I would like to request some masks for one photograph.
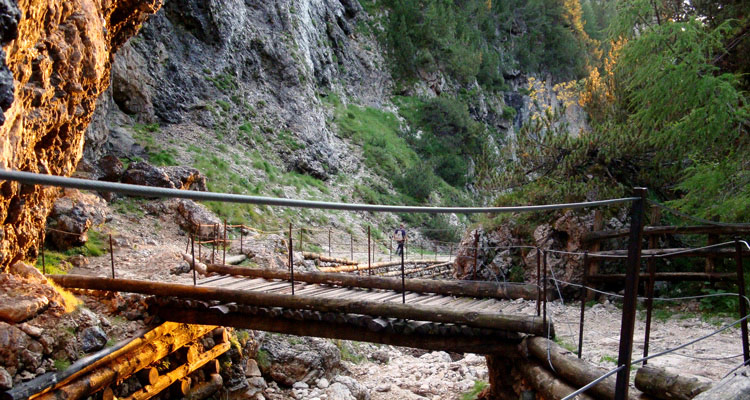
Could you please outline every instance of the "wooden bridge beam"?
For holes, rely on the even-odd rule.
[[[291,319],[236,313],[220,314],[214,311],[167,307],[158,307],[157,315],[167,321],[187,323],[211,323],[238,328],[258,330],[301,336],[310,336],[333,339],[352,340],[423,349],[433,351],[449,351],[463,353],[490,354],[501,354],[505,357],[522,357],[518,347],[520,342],[519,338],[503,339],[490,336],[475,337],[432,335],[415,333],[405,334],[383,332],[375,332],[365,328],[343,323],[334,323],[322,321],[299,321]]]

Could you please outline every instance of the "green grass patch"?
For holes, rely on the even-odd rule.
[[[616,357],[609,355],[604,355],[600,358],[600,362],[604,363],[605,362],[611,363],[617,365],[617,357]]]
[[[476,380],[472,389],[460,395],[460,400],[475,400],[482,391],[489,386],[488,382],[481,380]]]
[[[342,136],[350,139],[355,143],[362,146],[365,165],[382,176],[392,179],[401,175],[404,170],[419,162],[417,154],[411,149],[406,141],[399,134],[401,128],[396,114],[371,107],[362,107],[352,104],[344,105],[336,94],[329,94],[326,101],[334,107],[335,122]]]
[[[88,257],[97,257],[106,254],[108,251],[105,241],[105,236],[100,232],[90,229],[88,232],[88,241],[82,246],[73,248],[63,251],[58,251],[54,249],[45,247],[44,254],[44,263],[47,265],[43,265],[41,254],[37,259],[35,267],[44,273],[45,267],[48,274],[66,274],[72,266],[67,260],[72,257],[78,255],[82,255]]]
[[[358,364],[366,360],[366,357],[360,354],[358,349],[359,345],[357,342],[353,342],[341,340],[334,340],[335,345],[338,347],[341,353],[341,358],[342,360]]]
[[[54,366],[55,370],[59,371],[63,371],[70,367],[71,363],[67,358],[59,358],[54,360]]]

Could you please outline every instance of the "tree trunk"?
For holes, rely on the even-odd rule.
[[[578,389],[571,386],[567,383],[561,380],[549,371],[543,367],[536,361],[529,360],[523,361],[517,364],[517,368],[527,383],[544,396],[544,399],[553,400],[559,400],[576,391]],[[594,400],[594,398],[584,393],[577,396],[575,400]]]

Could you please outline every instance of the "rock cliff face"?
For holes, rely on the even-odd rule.
[[[20,0],[17,5],[8,0],[0,2],[0,30],[7,68],[12,75],[11,82],[7,73],[0,71],[0,105],[5,110],[4,123],[0,129],[0,167],[26,171],[68,176],[73,173],[82,155],[84,135],[94,112],[96,100],[108,87],[114,52],[136,33],[144,20],[161,6],[160,0]],[[28,255],[35,256],[46,217],[59,191],[54,189],[19,185],[12,182],[3,182],[0,188],[0,268],[4,269],[15,261]],[[14,86],[11,94],[6,90]]]
[[[358,163],[347,151],[343,142],[335,136],[326,123],[327,112],[319,98],[332,90],[349,95],[364,104],[381,106],[390,94],[390,78],[377,41],[369,35],[360,34],[356,25],[368,17],[356,0],[284,0],[262,1],[228,0],[166,0],[161,11],[148,21],[139,35],[124,46],[113,67],[112,88],[101,100],[94,122],[88,132],[85,158],[92,166],[101,155],[112,154],[119,157],[146,156],[131,130],[134,124],[160,123],[167,136],[180,137],[195,132],[206,137],[221,136],[222,142],[232,146],[246,145],[232,133],[244,122],[262,128],[260,133],[271,139],[287,133],[297,142],[293,149],[276,148],[287,169],[294,170],[325,180],[338,171],[350,169]]]

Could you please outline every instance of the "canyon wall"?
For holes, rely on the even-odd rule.
[[[114,53],[139,30],[144,20],[159,9],[162,0],[24,0],[17,2],[2,0],[0,4],[0,26],[6,69],[0,72],[0,105],[4,110],[4,121],[0,129],[0,168],[67,176],[74,172],[83,152],[84,135],[93,115],[97,99],[108,88]],[[24,185],[8,181],[0,183],[0,268],[4,270],[17,259],[36,257],[47,215],[60,190]]]

